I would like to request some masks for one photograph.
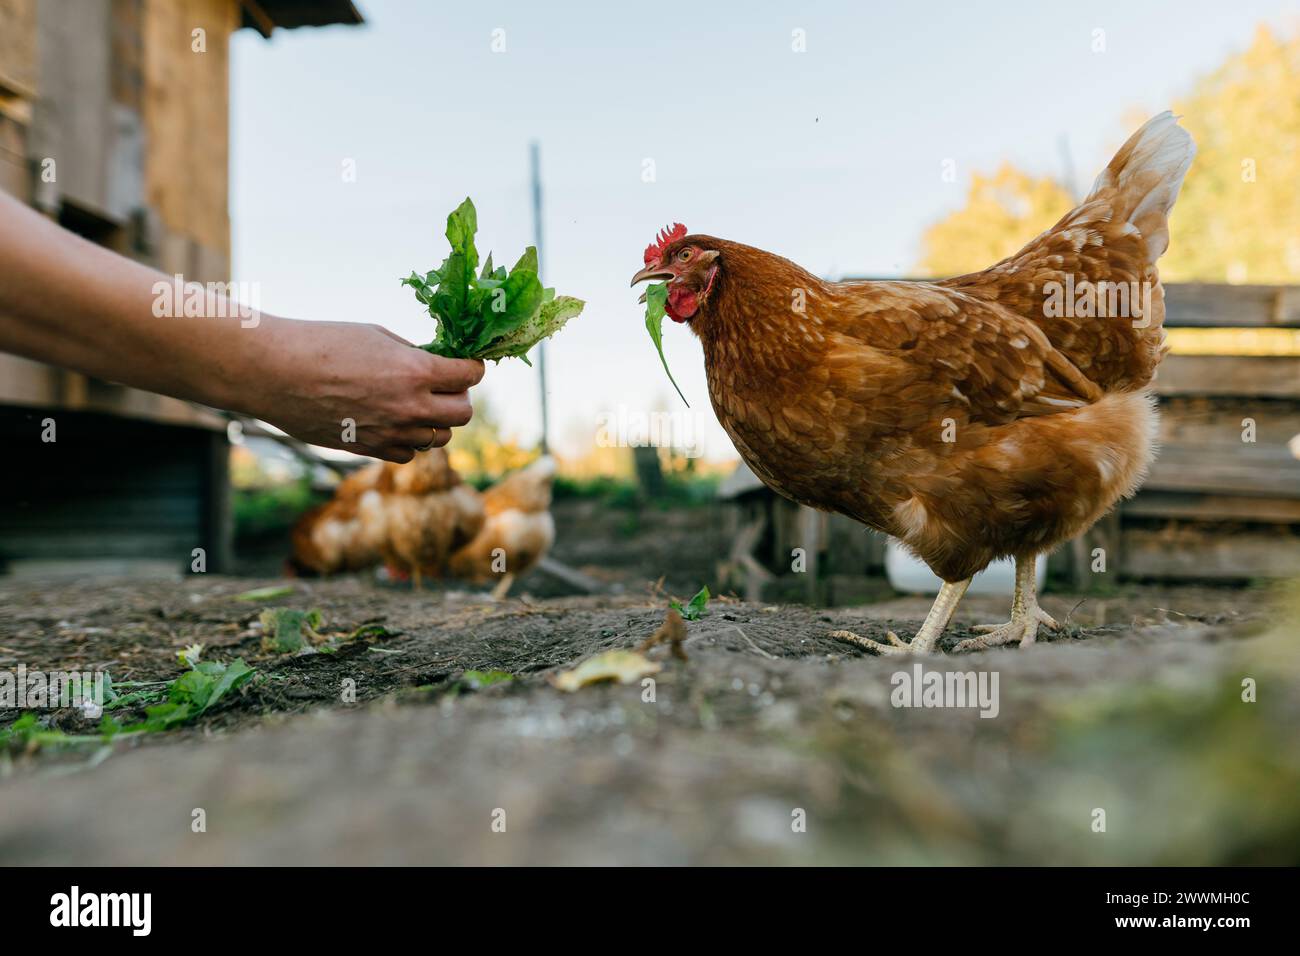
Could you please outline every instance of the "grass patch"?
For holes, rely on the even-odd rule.
[[[148,683],[139,690],[120,695],[117,688],[106,678],[102,717],[97,734],[72,734],[43,725],[35,712],[28,711],[7,727],[0,729],[0,750],[11,748],[56,748],[89,744],[103,745],[119,738],[166,731],[191,722],[209,710],[228,694],[250,681],[257,672],[242,660],[227,663],[199,661],[196,654],[191,658],[184,658],[192,669],[170,681]],[[143,707],[145,719],[129,724],[122,723],[110,711]]]
[[[581,479],[561,475],[556,477],[553,488],[553,497],[557,500],[596,500],[607,507],[630,510],[649,505],[665,510],[678,507],[694,507],[707,505],[715,499],[720,477],[713,475],[665,475],[661,493],[648,500],[638,483],[632,479],[603,476]]]

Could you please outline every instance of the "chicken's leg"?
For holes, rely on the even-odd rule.
[[[1010,622],[1002,625],[979,625],[974,630],[986,632],[979,637],[965,640],[956,645],[955,651],[982,649],[993,646],[1018,642],[1022,648],[1035,643],[1039,624],[1044,624],[1055,630],[1060,626],[1054,619],[1038,606],[1036,594],[1036,560],[1034,556],[1016,558],[1015,589]]]
[[[515,578],[514,574],[509,572],[504,574],[500,581],[495,585],[490,594],[490,600],[495,601],[499,601],[505,598],[509,591],[513,583]]]
[[[831,637],[868,649],[882,655],[902,655],[931,653],[970,583],[970,578],[956,583],[944,582],[925,620],[910,644],[902,642],[891,630],[886,635],[890,644],[883,644],[848,631],[842,630],[831,632]]]

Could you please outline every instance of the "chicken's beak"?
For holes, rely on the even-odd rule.
[[[657,265],[652,265],[644,268],[638,272],[632,277],[631,286],[634,287],[638,283],[642,281],[654,279],[672,279],[676,277],[674,273]],[[644,303],[647,297],[647,293],[643,292],[637,302]]]
[[[640,282],[653,279],[672,279],[676,274],[656,264],[646,267],[634,274],[630,284],[633,287]]]

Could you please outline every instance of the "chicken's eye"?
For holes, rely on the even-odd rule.
[[[678,257],[679,261],[686,262],[691,258],[692,251],[689,249],[683,249],[678,253]]]

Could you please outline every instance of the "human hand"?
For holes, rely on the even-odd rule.
[[[444,358],[424,351],[378,325],[341,322],[316,322],[274,319],[261,353],[265,360],[253,407],[248,412],[308,443],[342,449],[397,462],[410,461],[415,449],[448,444],[452,429],[469,423],[472,413],[468,389],[479,382],[485,372],[482,360]]]

